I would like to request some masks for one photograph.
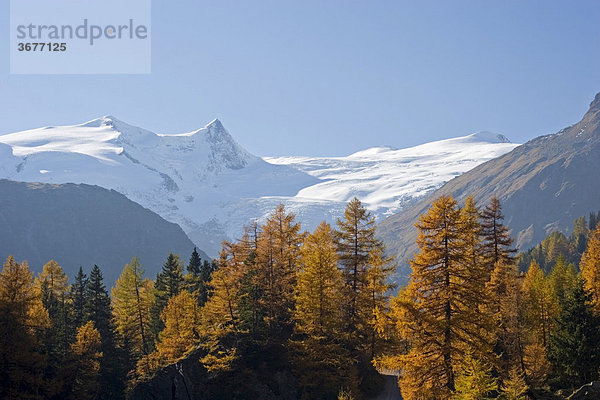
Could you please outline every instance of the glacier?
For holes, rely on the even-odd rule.
[[[221,241],[238,238],[244,226],[254,221],[262,222],[277,204],[284,203],[289,210],[295,213],[305,229],[312,229],[324,219],[332,223],[342,215],[346,202],[357,196],[378,219],[400,211],[405,205],[437,188],[447,181],[486,161],[507,153],[517,146],[501,135],[489,132],[481,132],[461,137],[442,140],[408,148],[374,147],[343,157],[259,157],[250,153],[237,143],[217,118],[197,131],[179,134],[160,134],[130,125],[111,116],[106,116],[79,125],[47,127],[8,134],[0,136],[0,177],[18,181],[53,183],[87,183],[115,190],[172,222],[179,224],[195,244],[212,256],[217,256]]]

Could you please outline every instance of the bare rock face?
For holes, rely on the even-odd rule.
[[[594,381],[590,383],[585,385],[584,385],[576,391],[570,396],[569,395],[568,400],[596,400],[600,399],[600,381]]]
[[[600,94],[598,94],[581,121],[554,134],[539,137],[517,147],[507,154],[482,164],[452,180],[426,197],[383,221],[378,227],[380,235],[385,242],[389,252],[395,255],[400,266],[396,281],[405,283],[409,274],[408,261],[417,249],[415,243],[417,231],[414,225],[420,215],[426,211],[433,200],[442,195],[451,195],[462,203],[471,193],[480,205],[486,205],[494,195],[502,202],[505,223],[509,226],[519,250],[526,250],[538,243],[554,230],[570,233],[574,219],[597,210],[600,203],[600,186],[595,184],[600,166]]]

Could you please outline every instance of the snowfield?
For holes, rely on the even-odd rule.
[[[343,214],[344,204],[356,195],[379,218],[399,211],[408,202],[430,192],[449,180],[486,161],[507,153],[517,146],[503,136],[487,132],[481,132],[463,137],[438,141],[404,149],[375,147],[344,157],[257,157],[244,150],[216,119],[198,131],[174,135],[157,134],[122,122],[110,116],[72,126],[48,127],[0,136],[0,177],[18,181],[56,183],[88,183],[115,190],[173,222],[178,223],[197,246],[216,257],[222,239],[238,237],[243,226],[254,220],[262,221],[277,204],[284,203],[288,209],[296,213],[306,229],[312,229],[324,218],[332,223]]]

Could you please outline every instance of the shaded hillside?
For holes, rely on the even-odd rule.
[[[597,183],[600,169],[600,92],[591,104],[590,108],[581,121],[552,135],[542,136],[525,143],[499,158],[489,161],[450,181],[439,189],[399,213],[388,218],[379,225],[379,232],[390,253],[396,255],[400,266],[397,277],[398,282],[405,282],[410,272],[406,262],[416,250],[415,241],[417,232],[414,224],[435,197],[450,193],[462,202],[470,193],[474,195],[480,205],[486,204],[494,194],[501,200],[506,223],[511,229],[517,247],[523,251],[540,242],[550,231],[559,230],[569,234],[574,219],[597,209],[600,203],[600,187]]]
[[[80,265],[89,270],[95,263],[102,268],[107,285],[112,285],[125,265],[134,255],[138,256],[148,276],[154,277],[165,261],[169,252],[180,254],[186,260],[195,246],[178,225],[166,221],[152,211],[146,209],[113,190],[82,184],[55,184],[28,183],[0,180],[0,256],[3,260],[12,253],[18,261],[26,259],[33,271],[41,271],[42,265],[50,259],[56,260],[70,276],[75,276]],[[200,257],[207,258],[202,252]]]

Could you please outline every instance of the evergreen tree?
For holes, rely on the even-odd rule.
[[[155,289],[155,296],[151,311],[152,325],[152,331],[156,341],[164,326],[164,324],[160,316],[169,299],[178,294],[184,287],[184,278],[182,272],[182,267],[178,256],[171,253],[169,253],[167,260],[163,266],[162,271],[157,276],[154,287]]]
[[[585,216],[577,218],[574,222],[573,231],[571,240],[573,243],[578,254],[582,254],[585,250],[587,243],[589,233],[588,224]]]
[[[564,299],[561,311],[556,321],[556,327],[550,337],[549,356],[553,369],[553,374],[561,386],[574,389],[584,384],[598,379],[598,373],[600,366],[600,317],[596,315],[590,303],[592,299],[590,294],[586,292],[582,281],[580,279],[573,289]]]
[[[193,275],[194,276],[200,276],[201,269],[202,265],[202,261],[200,257],[196,247],[194,247],[194,249],[190,258],[187,268],[188,273]]]
[[[86,292],[87,280],[86,274],[83,273],[82,267],[80,267],[74,283],[71,285],[70,296],[70,301],[72,302],[73,316],[73,322],[75,327],[78,328],[86,322],[85,317]]]
[[[515,250],[511,248],[513,240],[509,232],[508,227],[504,226],[502,222],[504,218],[502,211],[500,202],[498,198],[494,196],[490,201],[490,204],[485,207],[481,214],[481,234],[483,238],[483,249],[485,262],[490,272],[499,261],[504,265],[509,265],[512,263]]]
[[[41,295],[42,303],[47,310],[51,321],[50,327],[46,332],[43,342],[44,349],[48,356],[48,364],[46,372],[46,378],[51,384],[49,391],[57,393],[64,392],[63,382],[60,372],[63,367],[69,353],[71,344],[75,339],[76,327],[73,321],[73,309],[69,291],[68,277],[57,262],[51,260],[43,266],[42,271],[35,280],[38,291]]]
[[[591,293],[591,300],[597,313],[600,313],[600,225],[592,233],[589,239],[586,250],[582,256],[580,264],[581,275],[585,283],[585,289]]]
[[[0,365],[0,398],[7,399],[44,399],[46,389],[43,377],[46,361],[44,355],[38,352],[40,343],[38,335],[50,326],[48,314],[41,303],[39,296],[34,287],[31,274],[26,262],[20,264],[15,261],[13,257],[9,255],[0,274]]]
[[[84,321],[91,321],[100,334],[101,344],[100,349],[103,356],[100,360],[99,373],[99,378],[100,390],[98,399],[102,400],[121,399],[124,397],[124,384],[125,374],[134,366],[127,362],[127,358],[117,346],[117,334],[112,318],[112,313],[111,300],[107,290],[103,282],[103,277],[100,268],[95,264],[90,273],[90,277],[86,286],[86,302],[84,308]]]
[[[152,281],[144,278],[144,272],[135,256],[130,263],[126,264],[121,275],[117,281],[111,292],[113,301],[113,316],[117,331],[130,347],[130,354],[133,359],[138,360],[152,352],[154,343],[151,328],[151,310],[154,299],[154,290]]]

